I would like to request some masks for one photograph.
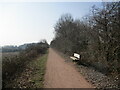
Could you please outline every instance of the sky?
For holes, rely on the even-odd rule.
[[[99,6],[102,4],[99,2],[0,2],[0,46],[7,45],[21,45],[25,43],[33,43],[38,42],[42,39],[46,39],[49,44],[54,37],[54,27],[59,18],[64,14],[69,13],[74,17],[72,18],[81,18],[87,14],[89,13],[89,11],[93,5]]]

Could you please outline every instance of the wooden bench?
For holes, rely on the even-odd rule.
[[[79,54],[75,53],[74,52],[73,56],[69,57],[74,61],[79,61],[81,57]]]

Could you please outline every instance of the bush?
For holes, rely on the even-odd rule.
[[[2,67],[3,71],[2,69],[3,83],[3,88],[6,87],[7,83],[13,79],[17,73],[19,73],[23,71],[25,66],[27,66],[25,65],[36,57],[41,54],[45,54],[48,48],[48,44],[47,43],[43,43],[42,42],[32,45],[28,46],[24,51],[21,51],[18,55],[8,56],[10,55],[6,56],[3,56],[3,60],[2,58],[3,62]]]

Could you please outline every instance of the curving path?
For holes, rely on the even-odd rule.
[[[45,88],[93,88],[93,86],[85,80],[83,76],[78,72],[77,71],[73,66],[65,62],[63,58],[59,55],[51,48],[50,47],[49,52],[46,68],[46,71],[44,85]]]

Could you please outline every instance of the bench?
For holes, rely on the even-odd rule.
[[[79,61],[81,57],[79,54],[75,53],[74,52],[73,56],[69,57],[74,61]]]

